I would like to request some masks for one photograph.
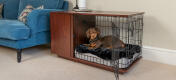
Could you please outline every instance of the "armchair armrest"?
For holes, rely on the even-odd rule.
[[[33,34],[44,31],[49,31],[50,29],[50,12],[57,11],[65,11],[62,9],[43,9],[41,10],[37,9],[39,10],[34,10],[30,13],[28,14],[27,19],[26,25],[31,29],[31,33]]]

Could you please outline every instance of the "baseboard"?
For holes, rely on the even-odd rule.
[[[144,46],[143,49],[143,57],[144,59],[153,61],[163,63],[165,64],[176,65],[176,50],[171,50],[159,48],[152,47],[148,46]]]

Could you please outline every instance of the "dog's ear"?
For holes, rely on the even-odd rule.
[[[87,39],[88,38],[90,38],[90,30],[89,28],[86,32]]]

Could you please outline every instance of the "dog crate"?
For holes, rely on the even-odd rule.
[[[106,14],[102,13],[104,14],[74,14],[73,17],[73,25],[74,41],[73,39],[74,47],[74,57],[83,60],[88,61],[94,63],[99,64],[110,67],[113,67],[116,72],[119,72],[116,70],[122,69],[126,70],[127,69],[137,60],[142,57],[142,44],[143,24],[143,13],[126,13],[110,14]],[[99,39],[103,38],[107,36],[111,36],[112,40],[110,40],[112,45],[113,45],[112,49],[109,49],[105,47],[100,47],[104,45],[105,44],[103,44],[97,48],[89,49],[89,47],[84,45],[90,44],[90,40],[89,39],[86,35],[86,31],[91,28],[94,28],[99,29],[100,34],[96,34],[100,36]],[[121,48],[116,48],[113,46],[115,46],[120,44],[114,44],[116,39],[114,38],[118,38],[124,43],[125,47]]]
[[[52,53],[56,53],[60,57],[61,57],[74,61],[82,63],[100,68],[107,70],[114,71],[117,80],[118,78],[118,73],[123,73],[128,71],[131,66],[139,60],[142,56],[142,45],[143,23],[143,12],[112,12],[102,11],[84,12],[80,12],[69,11],[65,12],[52,12],[50,18],[51,16],[51,49]],[[96,45],[96,46],[92,48],[91,44]],[[91,36],[88,34],[97,33],[92,35]],[[93,31],[95,32],[90,32]]]

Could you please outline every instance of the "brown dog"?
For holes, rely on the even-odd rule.
[[[125,46],[125,45],[118,37],[112,36],[105,36],[101,38],[100,37],[100,31],[98,28],[92,27],[94,28],[89,28],[86,33],[87,37],[87,38],[91,39],[89,40],[90,44],[86,46],[89,46],[89,49],[93,49],[100,48],[100,47],[109,49],[116,48],[124,48]]]

